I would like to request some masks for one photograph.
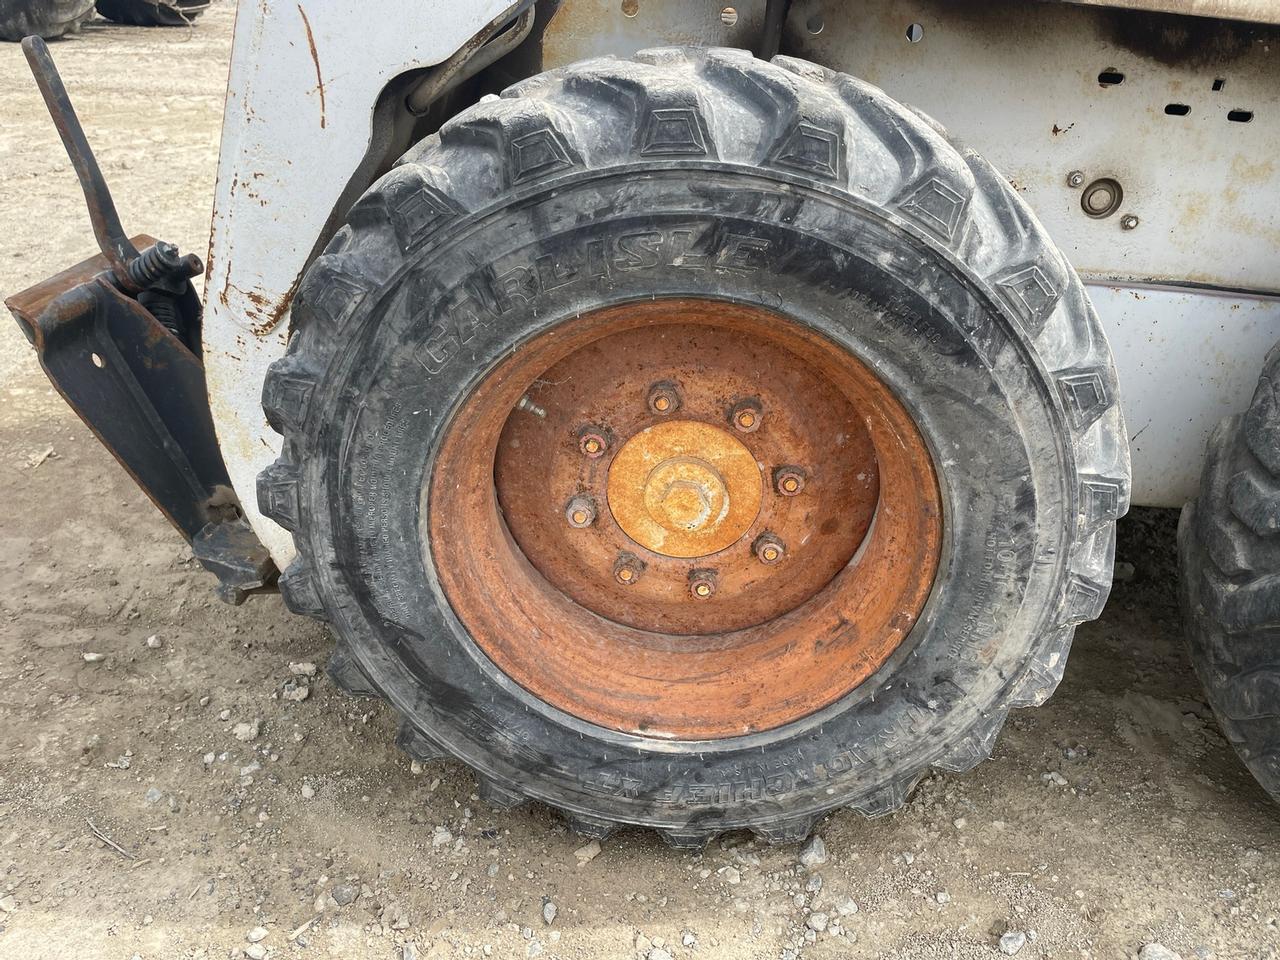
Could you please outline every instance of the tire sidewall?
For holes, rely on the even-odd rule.
[[[921,772],[994,711],[1059,614],[1076,484],[1062,411],[1024,331],[953,252],[879,208],[779,173],[675,163],[637,172],[615,169],[563,179],[441,232],[349,317],[344,341],[317,392],[326,420],[310,426],[301,511],[332,616],[363,669],[420,731],[491,778],[558,806],[657,827],[702,822],[726,829],[781,809],[792,815],[820,812]],[[590,309],[666,296],[724,298],[777,311],[831,339],[877,372],[913,416],[934,457],[944,504],[944,552],[930,600],[906,643],[876,674],[844,698],[796,724],[728,741],[664,742],[595,727],[538,701],[495,668],[453,616],[422,540],[432,458],[450,418],[484,375],[523,343]],[[526,299],[507,295],[512,275],[525,284]]]

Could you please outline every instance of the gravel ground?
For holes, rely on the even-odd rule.
[[[1082,628],[1059,694],[1045,708],[1013,715],[991,761],[966,776],[926,779],[902,812],[876,823],[839,812],[819,825],[824,849],[764,848],[743,834],[724,837],[699,855],[670,851],[645,831],[624,831],[597,849],[536,806],[498,815],[479,803],[473,778],[459,764],[413,765],[393,748],[394,720],[379,704],[342,698],[323,675],[325,630],[288,614],[276,596],[222,606],[186,546],[44,383],[15,325],[0,325],[0,958],[340,957],[726,958],[1134,957],[1145,944],[1161,943],[1186,959],[1280,957],[1280,815],[1231,754],[1206,706],[1178,634],[1172,512],[1136,511],[1121,529],[1120,558],[1136,572],[1117,588],[1101,621]],[[53,47],[128,225],[204,251],[233,8],[221,2],[193,30],[148,31],[100,25]],[[16,46],[0,45],[0,294],[9,295],[94,250],[80,198]],[[1142,960],[1168,960],[1148,945]]]

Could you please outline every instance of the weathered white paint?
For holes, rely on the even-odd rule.
[[[1179,288],[1150,288],[1088,284],[1088,292],[1102,320],[1113,351],[1120,382],[1120,393],[1131,440],[1133,503],[1152,506],[1179,506],[1196,495],[1207,435],[1222,418],[1245,410],[1253,393],[1265,354],[1280,338],[1280,300],[1223,295]]]
[[[280,565],[294,554],[291,536],[257,512],[255,476],[278,456],[279,439],[266,422],[260,406],[261,385],[268,365],[283,353],[288,327],[288,304],[298,277],[341,191],[366,151],[374,102],[389,80],[405,71],[442,62],[510,4],[508,0],[305,0],[301,3],[242,0],[237,13],[220,154],[206,285],[204,353],[211,407],[228,472],[251,524]]]
[[[1113,344],[1133,446],[1134,503],[1176,505],[1195,492],[1206,435],[1219,418],[1246,406],[1265,352],[1280,335],[1280,302],[1263,294],[1230,296],[1149,284],[1150,280],[1190,281],[1265,291],[1280,290],[1274,259],[1280,238],[1280,66],[1271,45],[1253,45],[1229,66],[1170,66],[1125,50],[1099,32],[1097,17],[1083,7],[1034,3],[966,5],[953,17],[935,0],[869,0],[855,5],[796,0],[787,33],[814,59],[864,77],[932,114],[1011,177],[1084,276]],[[442,61],[506,6],[508,0],[379,0],[375,16],[368,1],[332,0],[277,4],[244,2],[236,27],[206,291],[205,348],[211,403],[228,470],[254,528],[281,565],[294,553],[290,536],[256,512],[255,476],[277,456],[279,441],[258,406],[265,368],[284,351],[288,298],[335,200],[366,149],[372,103],[397,73]],[[759,23],[760,3],[745,3],[736,30],[703,16],[693,37],[683,0],[642,0],[639,17],[616,23],[613,0],[570,0],[550,34],[547,64],[683,41],[746,43],[742,27]],[[1127,190],[1124,208],[1107,221],[1084,218],[1066,173],[1118,176]],[[1112,67],[1126,73],[1124,85],[1101,89],[1096,73]],[[1252,124],[1227,123],[1227,104],[1254,110]],[[1164,115],[1165,102],[1187,102],[1193,111],[1185,118]],[[1127,211],[1140,216],[1139,229],[1121,231],[1118,218]],[[907,24],[924,25],[920,43],[906,42]],[[823,30],[810,33],[809,20],[820,9]],[[1224,92],[1210,89],[1218,75],[1228,80]],[[996,9],[998,30],[981,16]]]
[[[1215,58],[1204,37],[1182,58],[1166,47],[1161,60],[1142,42],[1122,40],[1112,11],[1070,4],[998,0],[949,4],[928,0],[865,0],[856,4],[794,0],[786,35],[804,57],[862,78],[937,119],[952,136],[980,153],[1016,187],[1085,279],[1179,283],[1278,293],[1280,280],[1275,253],[1280,242],[1280,30],[1253,28],[1274,41],[1243,39],[1237,50]],[[1081,209],[1081,189],[1067,184],[1070,172],[1082,172],[1085,184],[1107,176],[1121,182],[1124,198],[1119,211],[1105,219],[1091,219]],[[1123,74],[1123,82],[1106,87],[1097,80],[1104,70]],[[1253,113],[1250,122],[1230,122],[1227,114],[1237,109]],[[912,23],[923,29],[919,42],[910,42],[906,32]],[[1186,116],[1165,114],[1169,104],[1187,106]],[[1122,228],[1125,214],[1139,218],[1135,230]]]

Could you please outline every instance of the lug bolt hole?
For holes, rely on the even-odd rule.
[[[695,599],[700,600],[709,599],[716,593],[717,579],[715,572],[710,570],[693,570],[689,576],[689,588],[691,596]]]
[[[806,481],[806,474],[801,468],[793,466],[782,466],[775,469],[774,474],[774,487],[776,492],[783,496],[796,496],[803,491]]]
[[[632,554],[624,552],[619,555],[614,566],[614,577],[617,582],[625,586],[630,586],[639,580],[645,568],[645,564],[639,558]]]
[[[771,533],[762,533],[755,541],[752,548],[755,555],[760,562],[767,565],[772,565],[781,561],[785,554],[785,547],[779,538]]]
[[[763,418],[762,405],[758,399],[753,398],[737,402],[730,411],[730,419],[735,429],[742,433],[752,433],[759,429]]]
[[[581,529],[592,525],[597,515],[597,508],[593,498],[583,495],[578,495],[571,498],[566,505],[565,512],[566,519],[571,527]]]
[[[581,428],[578,432],[578,445],[581,453],[591,459],[598,459],[607,451],[609,444],[608,436],[604,430],[597,427],[589,426]]]
[[[679,408],[681,404],[680,397],[675,384],[668,381],[653,384],[650,388],[647,401],[648,408],[652,413],[660,415],[669,415]]]

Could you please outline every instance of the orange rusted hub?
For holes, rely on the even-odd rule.
[[[863,683],[903,643],[925,604],[939,563],[942,527],[939,487],[931,457],[910,415],[880,379],[846,350],[800,324],[759,308],[708,300],[670,299],[601,309],[572,320],[530,343],[488,375],[454,417],[439,448],[427,500],[427,539],[447,599],[483,654],[526,690],[568,714],[612,729],[682,739],[719,738],[774,728],[825,707]]]
[[[609,468],[607,487],[609,507],[618,526],[639,545],[663,556],[690,558],[713,554],[740,540],[758,515],[762,497],[761,470],[746,445],[720,427],[689,420],[660,422],[639,432],[622,446]]]

